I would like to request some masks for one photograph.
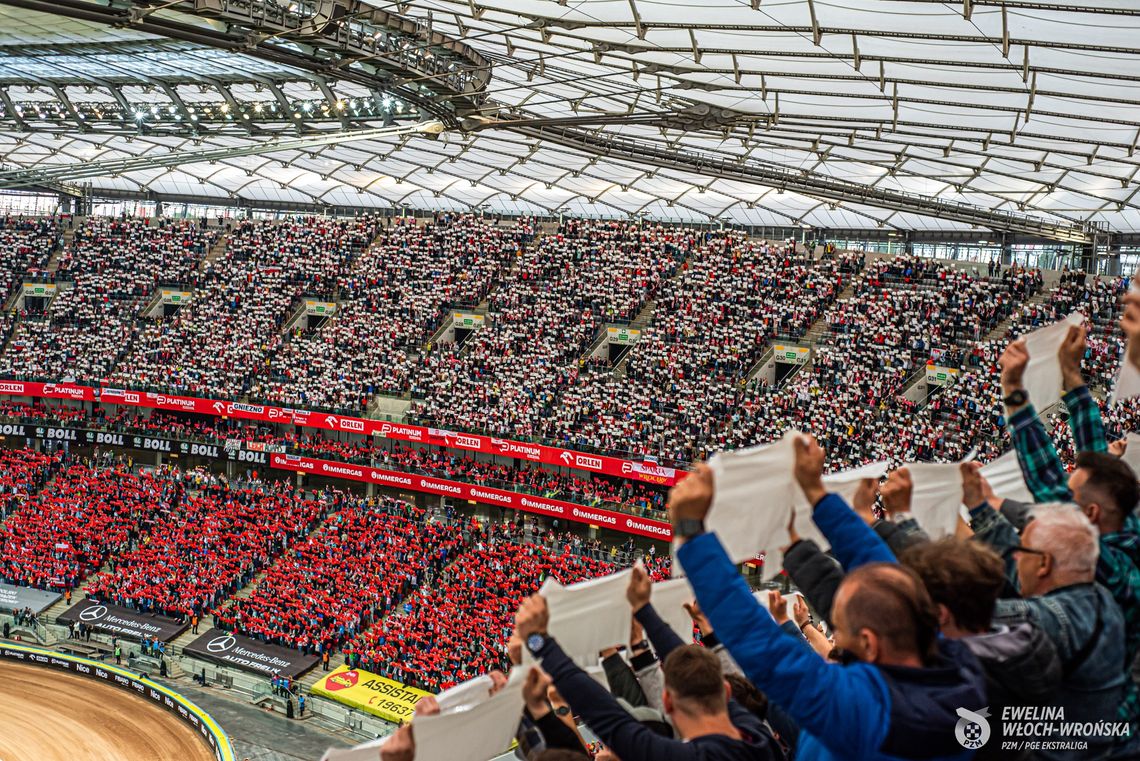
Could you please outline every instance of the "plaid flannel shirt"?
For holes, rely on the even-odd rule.
[[[1140,519],[1129,513],[1120,532],[1100,536],[1096,581],[1107,588],[1120,607],[1125,619],[1127,663],[1130,667],[1140,651]],[[1030,403],[1009,419],[1013,442],[1026,484],[1037,502],[1068,502],[1074,497],[1068,486],[1068,474],[1044,425]],[[1062,399],[1070,414],[1069,422],[1077,451],[1107,452],[1107,437],[1097,404],[1085,385],[1066,393]],[[1118,714],[1121,719],[1136,722],[1140,717],[1140,687],[1130,678],[1128,691]]]

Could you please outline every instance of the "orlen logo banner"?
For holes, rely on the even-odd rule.
[[[553,517],[559,517],[648,537],[666,540],[671,539],[671,526],[667,523],[633,516],[623,513],[508,491],[467,483],[415,476],[406,473],[374,469],[358,473],[358,469],[339,463],[292,455],[273,454],[270,460],[271,467],[298,472],[315,473],[369,482],[379,485],[473,501]]]
[[[386,438],[489,453],[552,465],[581,469],[667,486],[675,484],[683,475],[674,469],[612,457],[582,453],[538,444],[396,423],[316,413],[300,410],[237,402],[135,391],[114,387],[101,389],[65,383],[51,384],[15,381],[0,381],[0,394],[96,401],[103,397],[106,402],[267,422],[282,423],[369,435],[379,435]]]

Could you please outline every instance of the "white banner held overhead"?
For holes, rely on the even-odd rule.
[[[1029,355],[1029,360],[1023,376],[1023,385],[1036,411],[1041,413],[1059,401],[1062,394],[1062,375],[1059,358],[1057,354],[1071,326],[1080,326],[1083,320],[1082,314],[1073,313],[1062,320],[1028,334],[1024,338]]]
[[[628,641],[633,616],[625,593],[633,570],[628,569],[617,573],[565,587],[550,578],[539,591],[546,599],[549,612],[548,632],[556,640],[567,656],[583,667],[597,664],[600,651]],[[529,652],[524,647],[524,663],[528,662]]]
[[[954,535],[957,526],[964,494],[959,463],[940,464],[928,463],[909,463],[905,466],[910,474],[913,486],[911,502],[911,512],[921,528],[934,540]]]
[[[732,560],[737,563],[752,559],[762,552],[775,550],[789,542],[788,524],[792,514],[792,507],[798,487],[794,480],[795,441],[801,434],[797,431],[790,431],[774,444],[715,454],[710,460],[714,483],[713,503],[706,519],[706,527],[711,532],[715,532]]]
[[[1031,503],[1035,501],[1024,479],[1015,451],[1011,450],[1005,454],[982,467],[980,473],[989,483],[995,494],[1000,498]]]

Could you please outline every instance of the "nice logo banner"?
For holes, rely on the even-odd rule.
[[[372,714],[392,723],[406,722],[413,717],[415,705],[423,697],[432,693],[405,686],[395,681],[361,670],[341,666],[312,686],[311,692]]]

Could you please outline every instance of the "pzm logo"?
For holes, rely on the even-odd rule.
[[[955,736],[960,745],[968,749],[977,749],[983,747],[990,737],[991,731],[987,719],[990,713],[987,706],[976,712],[959,707],[956,712],[959,718],[955,728]]]

